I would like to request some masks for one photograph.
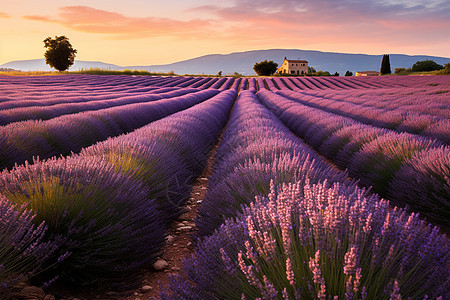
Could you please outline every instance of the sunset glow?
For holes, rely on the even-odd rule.
[[[126,1],[49,0],[37,1],[26,0],[22,1],[9,1],[0,6],[0,64],[15,60],[43,58],[43,41],[47,36],[66,35],[78,52],[77,59],[102,61],[123,66],[134,65],[165,64],[213,53],[223,54],[240,51],[281,48],[369,54],[398,53],[416,55],[450,56],[450,2],[446,0],[417,1],[413,0],[379,0],[375,1],[325,0],[261,0],[227,1],[207,0],[183,1],[179,0],[155,1],[130,0]]]

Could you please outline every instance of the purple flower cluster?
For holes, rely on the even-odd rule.
[[[35,216],[31,210],[27,210],[23,205],[19,207],[12,203],[0,194],[0,292],[4,293],[8,291],[12,286],[25,277],[30,277],[39,270],[47,258],[52,254],[55,249],[55,245],[51,242],[44,242],[43,238],[47,228],[44,221],[37,226],[33,223]]]
[[[434,149],[442,147],[444,152],[448,153],[449,149],[440,142],[421,136],[405,133],[398,133],[391,130],[366,125],[349,118],[337,115],[290,100],[269,91],[260,91],[257,95],[261,102],[277,115],[288,127],[326,157],[332,159],[341,168],[348,168],[350,176],[359,180],[365,186],[372,187],[374,191],[385,197],[388,190],[392,190],[391,185],[396,174],[404,166],[410,164],[414,155],[420,152],[422,160],[429,161],[434,157]],[[400,197],[400,193],[390,193],[390,199],[397,205],[407,205],[426,216],[441,222],[448,218],[448,211],[449,207],[448,181],[442,179],[448,167],[448,161],[440,159],[441,172],[428,171],[422,167],[423,176],[431,177],[430,182],[440,182],[440,190],[444,194],[439,195],[431,189],[423,189],[420,195],[421,199],[417,204],[417,197],[411,198]],[[408,187],[403,185],[404,190],[409,188],[413,189],[416,173],[402,171],[401,179],[404,183],[409,182]],[[438,204],[444,207],[444,210],[427,214]],[[425,209],[416,210],[420,207]]]
[[[450,109],[450,105],[444,102],[440,102],[435,96],[425,95],[427,96],[420,105],[415,103],[419,93],[416,89],[409,89],[410,93],[401,98],[401,102],[397,104],[390,102],[383,106],[379,105],[383,102],[382,95],[378,97],[379,99],[372,101],[376,106],[372,106],[370,102],[362,102],[359,94],[355,91],[346,91],[345,98],[339,99],[334,99],[334,95],[329,93],[324,97],[323,92],[310,95],[304,92],[278,91],[276,93],[294,101],[335,114],[345,116],[356,120],[362,123],[378,127],[392,129],[398,132],[407,132],[415,134],[421,134],[428,137],[441,139],[448,144],[450,143],[450,137],[448,131],[450,124],[449,116],[444,116],[445,112]],[[390,89],[397,95],[401,93],[393,89]],[[429,110],[434,106],[434,111]]]
[[[57,250],[47,259],[42,267],[40,276],[36,281],[43,282],[57,278],[59,282],[67,284],[73,288],[88,285],[107,283],[121,285],[124,281],[139,275],[139,270],[148,265],[155,259],[164,241],[164,226],[155,200],[147,198],[147,188],[138,180],[115,171],[113,166],[96,157],[80,157],[76,156],[63,159],[52,159],[45,161],[35,161],[33,165],[26,164],[0,173],[0,189],[6,198],[17,205],[22,205],[36,214],[34,221],[37,225],[44,222],[48,229],[45,234],[45,239],[55,243]]]
[[[268,193],[270,180],[275,179],[276,183],[295,181],[303,182],[307,179],[314,183],[326,179],[330,182],[345,182],[347,175],[333,167],[295,136],[278,120],[276,116],[259,103],[254,94],[248,91],[242,91],[235,105],[221,142],[216,154],[213,172],[209,179],[208,190],[200,208],[196,222],[200,236],[205,236],[210,234],[221,225],[226,218],[235,217],[242,211],[242,206],[247,205],[254,200],[255,195]]]
[[[217,94],[218,90],[208,90],[187,94],[182,96],[145,103],[131,104],[93,111],[61,116],[47,121],[39,121],[33,120],[13,123],[0,127],[0,169],[11,167],[16,163],[20,164],[37,156],[47,158],[56,155],[66,155],[72,152],[78,152],[84,147],[113,136],[128,132],[161,118],[201,102]]]
[[[420,212],[434,220],[438,220],[441,224],[448,224],[450,213],[450,149],[447,147],[442,147],[418,152],[410,159],[405,161],[401,168],[397,171],[388,187],[387,196],[390,199],[409,199],[408,203],[414,211]]]
[[[450,272],[448,268],[450,261],[450,243],[447,237],[440,233],[437,227],[428,226],[415,215],[398,208],[392,209],[387,201],[381,200],[375,195],[370,196],[363,190],[353,187],[346,187],[336,183],[330,186],[325,183],[307,184],[292,184],[280,186],[271,185],[271,190],[266,197],[256,197],[256,202],[246,208],[244,214],[235,220],[229,219],[212,235],[200,240],[193,256],[185,261],[181,274],[171,278],[171,283],[161,294],[162,299],[274,299],[278,298],[289,299],[393,299],[427,299],[431,298],[445,299],[450,296]]]
[[[117,171],[129,174],[133,177],[141,180],[149,189],[148,197],[157,199],[159,205],[164,215],[170,219],[179,214],[183,205],[188,197],[192,182],[204,169],[209,151],[216,142],[220,133],[224,127],[236,95],[233,90],[223,92],[200,104],[152,123],[131,133],[114,138],[97,144],[83,150],[79,155],[86,156],[96,156],[101,157],[106,161],[115,165]]]
[[[51,104],[55,98],[48,98],[48,95],[43,95],[45,98],[41,101],[39,106],[30,106],[1,110],[0,113],[0,125],[4,125],[9,123],[28,120],[46,120],[64,115],[77,113],[87,111],[93,111],[118,106],[136,103],[142,103],[169,98],[177,97],[198,91],[195,89],[186,89],[172,90],[166,87],[166,91],[162,93],[162,89],[156,89],[145,94],[141,92],[135,95],[121,92],[101,97],[106,99],[95,100],[95,97],[77,96],[66,99],[67,103],[57,104]],[[38,101],[24,101],[28,104],[34,104]]]

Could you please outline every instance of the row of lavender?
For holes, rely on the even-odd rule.
[[[423,86],[427,80],[419,81],[413,76],[410,85],[421,84],[421,88],[405,88],[398,83],[399,79],[391,80],[389,84],[377,84],[373,79],[370,85],[357,85],[351,83],[357,79],[319,78],[236,78],[146,77],[135,78],[118,76],[111,79],[104,76],[94,76],[88,81],[86,76],[56,76],[46,77],[39,80],[25,77],[18,80],[1,78],[4,82],[0,86],[0,125],[24,120],[37,119],[45,120],[68,114],[151,100],[170,97],[170,91],[179,95],[208,88],[223,90],[229,89],[238,90],[248,89],[253,92],[266,88],[298,98],[297,94],[292,91],[305,93],[313,98],[305,96],[308,101],[317,100],[314,96],[327,99],[320,104],[326,103],[329,109],[339,110],[343,113],[352,114],[356,108],[359,115],[363,114],[362,118],[368,122],[373,122],[367,115],[381,114],[375,122],[382,123],[390,127],[396,127],[401,131],[425,131],[424,134],[444,136],[443,132],[448,128],[448,102],[445,94],[440,89],[450,85],[445,77],[433,78],[434,83]],[[342,101],[363,105],[347,108],[350,112],[343,111]],[[314,90],[305,86],[302,81],[315,82]],[[320,82],[333,82],[326,85],[322,84],[324,90],[317,88]],[[386,94],[396,94],[398,99],[391,97],[386,101]],[[372,87],[384,87],[382,92]],[[394,107],[399,112],[391,112]],[[368,99],[367,92],[372,92]],[[385,88],[390,86],[396,86],[396,88]],[[195,84],[187,84],[194,80]],[[70,82],[70,87],[65,86]],[[203,81],[209,85],[203,85]],[[360,80],[360,84],[365,82]]]
[[[201,102],[219,93],[219,91],[211,89],[192,93],[190,90],[180,90],[164,93],[165,98],[155,100],[162,96],[154,96],[150,95],[141,97],[145,102],[128,104],[97,110],[65,115],[44,121],[38,120],[31,120],[13,123],[0,127],[0,169],[12,167],[16,163],[20,164],[37,156],[41,158],[48,158],[55,155],[67,155],[73,152],[78,152],[82,148],[107,138],[131,131],[158,119]]]
[[[27,120],[45,120],[57,117],[62,115],[97,110],[117,106],[135,103],[146,102],[177,96],[198,91],[198,89],[153,88],[148,88],[144,91],[140,90],[136,92],[130,93],[121,92],[111,93],[80,95],[77,92],[70,95],[57,95],[42,94],[33,99],[9,101],[1,103],[2,110],[0,110],[0,126],[15,122]]]
[[[397,208],[392,210],[388,202],[357,187],[355,183],[346,179],[346,173],[335,169],[302,141],[291,133],[274,114],[262,105],[251,92],[240,92],[216,155],[212,174],[208,182],[208,191],[200,207],[199,216],[196,220],[200,235],[195,253],[185,261],[180,274],[170,278],[170,284],[160,295],[162,299],[332,299],[398,299],[402,297],[416,299],[431,297],[448,297],[449,283],[450,244],[445,235],[440,235],[437,227],[428,226],[416,216]]]
[[[321,154],[335,162],[342,169],[348,168],[351,177],[358,179],[365,186],[372,187],[373,191],[393,201],[396,205],[407,206],[423,215],[441,223],[447,225],[450,212],[450,205],[449,201],[450,189],[448,178],[450,170],[450,148],[438,141],[407,133],[398,133],[388,129],[375,127],[363,124],[353,119],[314,108],[285,98],[269,91],[260,91],[256,96],[271,110],[296,134],[303,139]]]
[[[13,77],[0,77],[0,125],[27,119],[48,119],[64,114],[108,107],[131,101],[138,101],[142,95],[147,93],[156,94],[189,88],[204,89],[217,89],[221,90],[232,89],[236,91],[247,89],[254,92],[260,89],[269,89],[275,91],[302,91],[310,95],[318,95],[326,98],[343,96],[348,101],[361,103],[361,95],[371,91],[376,91],[376,102],[364,98],[364,106],[369,102],[377,107],[384,102],[382,95],[395,93],[402,97],[408,97],[407,101],[403,100],[396,105],[408,106],[407,112],[419,108],[418,113],[438,112],[438,115],[447,116],[442,108],[446,102],[439,101],[439,97],[445,99],[445,92],[437,96],[443,87],[449,86],[448,80],[443,76],[432,79],[433,83],[425,84],[431,80],[422,80],[412,77],[410,86],[421,85],[421,88],[405,88],[401,81],[401,77],[388,80],[375,79],[370,81],[353,78],[270,78],[218,78],[166,77],[127,77],[119,76],[111,78],[103,76],[54,76],[37,79],[33,77],[21,77],[17,79]],[[428,97],[427,105],[421,105],[410,106],[420,97],[420,103],[423,104],[424,98],[418,91],[434,93],[432,97]],[[394,104],[390,96],[388,109],[392,108]],[[383,87],[384,93],[375,88]],[[405,90],[412,95],[405,96]],[[306,87],[307,81],[310,85]]]
[[[405,132],[422,135],[427,137],[439,139],[448,145],[450,144],[450,103],[447,96],[443,94],[433,95],[423,95],[420,99],[420,104],[413,105],[415,101],[410,97],[404,97],[393,106],[391,102],[386,103],[385,107],[374,107],[365,102],[355,103],[351,100],[362,98],[354,93],[349,92],[343,100],[334,100],[332,94],[328,93],[327,97],[322,97],[306,95],[298,92],[286,91],[277,91],[276,93],[284,97],[297,102],[335,114],[345,116],[356,120],[362,123],[371,125],[376,127],[392,129],[398,132]],[[378,103],[382,103],[382,96],[378,96]]]
[[[336,90],[308,91],[301,91],[304,95],[312,96],[339,101],[348,102],[353,104],[382,109],[393,109],[405,111],[417,112],[429,115],[438,116],[449,117],[449,112],[445,109],[448,104],[448,92],[450,89],[450,80],[443,78],[433,80],[433,84],[417,84],[417,86],[398,88],[366,89],[340,91]]]
[[[179,88],[191,88],[206,89],[211,88],[223,90],[232,89],[236,91],[245,90],[255,91],[263,89],[276,90],[304,90],[308,91],[333,90],[339,91],[343,90],[367,88],[371,89],[383,87],[398,87],[413,86],[417,82],[422,82],[432,83],[428,78],[417,80],[405,80],[400,76],[394,80],[381,77],[377,78],[335,77],[285,77],[263,78],[205,77],[170,77],[148,76],[105,76],[83,75],[67,75],[63,76],[34,77],[30,76],[26,77],[0,76],[0,107],[6,102],[10,102],[8,105],[14,105],[10,101],[31,101],[38,100],[42,95],[70,97],[75,93],[88,96],[101,93],[105,94],[121,92],[130,93],[135,93],[137,88],[143,92],[156,88],[168,87]]]
[[[0,291],[5,292],[22,277],[38,274],[31,279],[37,282],[44,282],[48,285],[56,281],[73,289],[87,286],[127,288],[126,284],[137,284],[142,268],[147,267],[155,260],[164,242],[167,223],[180,213],[182,206],[189,195],[190,185],[206,164],[207,153],[215,143],[228,118],[229,112],[236,96],[233,91],[225,91],[193,107],[154,122],[131,133],[107,140],[85,149],[78,155],[73,155],[66,158],[54,158],[14,167],[11,171],[4,170],[0,175],[0,189],[2,193],[0,200]]]

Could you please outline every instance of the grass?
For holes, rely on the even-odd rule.
[[[91,68],[87,69],[82,69],[78,71],[26,71],[4,71],[0,72],[0,75],[21,76],[37,76],[60,75],[77,74],[100,75],[134,75],[157,76],[179,76],[172,71],[165,73],[161,73],[151,72],[144,70],[110,70],[98,68]]]
[[[47,71],[23,71],[16,70],[12,71],[0,71],[0,75],[19,76],[44,76],[55,75],[68,74],[67,72]]]
[[[160,72],[152,72],[145,70],[131,70],[127,69],[123,70],[112,70],[97,68],[91,68],[87,69],[83,69],[76,71],[21,71],[17,70],[9,71],[0,71],[0,75],[21,76],[38,76],[61,75],[75,74],[98,75],[126,75],[137,76],[135,75],[144,76],[178,76],[201,77],[241,77],[247,77],[240,74],[228,75],[224,75],[220,76],[216,74],[217,75],[205,74],[186,74],[182,75],[173,73],[175,71],[170,71],[166,73]]]
[[[144,70],[127,70],[129,69],[121,70],[110,70],[98,68],[91,68],[87,69],[82,69],[79,71],[70,71],[66,73],[73,74],[79,74],[100,75],[135,75],[156,76],[154,75],[161,76],[171,76],[178,75],[171,71],[167,73],[160,73],[152,72]]]
[[[433,71],[424,71],[418,72],[402,71],[398,73],[386,74],[389,75],[450,75],[450,72],[446,71],[446,69],[441,69],[443,70]],[[431,87],[431,84],[430,85]]]

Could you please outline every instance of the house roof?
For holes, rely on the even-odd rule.
[[[293,60],[285,59],[289,62],[294,63],[308,63],[308,61],[304,60]]]
[[[356,72],[355,76],[356,74],[356,76],[363,75],[379,75],[380,72],[378,71],[359,71],[361,72]]]

